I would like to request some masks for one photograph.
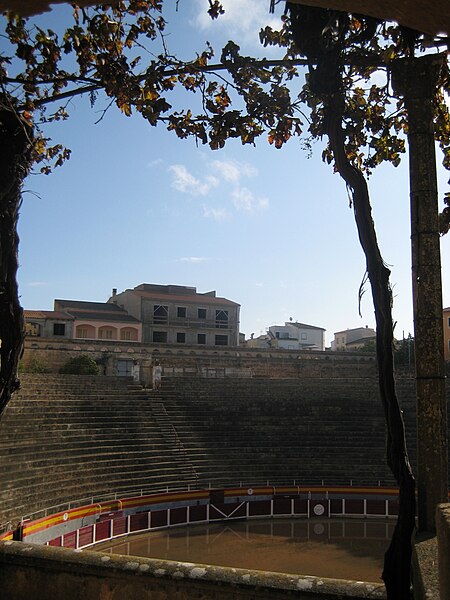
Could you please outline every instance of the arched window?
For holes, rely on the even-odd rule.
[[[130,327],[125,327],[120,330],[120,339],[124,341],[137,341],[138,339],[138,333],[137,329]]]
[[[75,332],[75,336],[76,338],[85,339],[95,339],[95,329],[92,325],[86,324],[81,324],[76,326]]]
[[[98,328],[98,338],[100,339],[115,340],[117,339],[117,330],[115,327],[109,326],[103,326]]]

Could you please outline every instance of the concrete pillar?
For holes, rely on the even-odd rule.
[[[436,164],[433,118],[433,102],[445,58],[441,55],[428,55],[423,57],[397,60],[392,67],[392,80],[395,93],[404,99],[408,114],[408,130],[410,181],[412,267],[417,397],[418,514],[419,520],[419,530],[433,531],[435,527],[435,512],[437,504],[447,500],[448,489],[447,424],[445,390],[442,295]]]

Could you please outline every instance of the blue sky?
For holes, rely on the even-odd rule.
[[[244,147],[234,139],[219,151],[197,146],[193,140],[179,140],[162,126],[151,127],[140,117],[126,118],[113,106],[99,123],[95,124],[105,104],[101,98],[92,110],[88,98],[81,97],[70,103],[70,121],[50,127],[47,134],[72,149],[72,159],[48,176],[31,174],[26,181],[19,228],[21,240],[19,282],[22,305],[29,309],[52,309],[54,298],[106,301],[114,287],[121,291],[144,282],[196,286],[201,293],[212,290],[241,304],[241,330],[246,336],[263,334],[269,325],[285,323],[289,318],[325,328],[327,345],[338,330],[375,324],[369,287],[362,301],[362,319],[358,313],[358,290],[366,267],[344,183],[321,159],[321,144],[316,145],[310,159],[294,139],[278,151],[261,138],[255,147]],[[382,253],[392,270],[396,338],[413,331],[411,283],[408,174],[406,155],[400,167],[381,166],[369,180],[375,221]],[[211,23],[204,15],[207,0],[183,1],[170,24],[169,45],[188,54],[202,49],[207,39],[218,49],[231,38],[250,54],[275,56],[274,50],[266,51],[258,44],[258,29],[275,18],[267,13],[269,3],[258,0],[236,0],[225,2],[227,17]],[[450,306],[450,235],[442,238],[444,306]],[[64,21],[64,9],[40,17],[41,23],[52,27]],[[440,171],[440,197],[446,190],[448,175]]]

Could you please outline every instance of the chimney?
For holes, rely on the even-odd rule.
[[[112,288],[112,297],[115,297],[117,293],[117,288]]]

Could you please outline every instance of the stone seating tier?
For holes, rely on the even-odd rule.
[[[22,388],[13,398],[0,424],[0,523],[35,514],[42,509],[76,500],[141,489],[145,492],[192,487],[273,484],[349,485],[394,485],[394,480],[385,463],[385,427],[376,378],[309,379],[289,380],[176,378],[165,380],[160,391],[130,389],[130,380],[123,378],[41,375],[22,376]],[[414,381],[401,378],[398,391],[404,413],[412,463],[415,459]]]

